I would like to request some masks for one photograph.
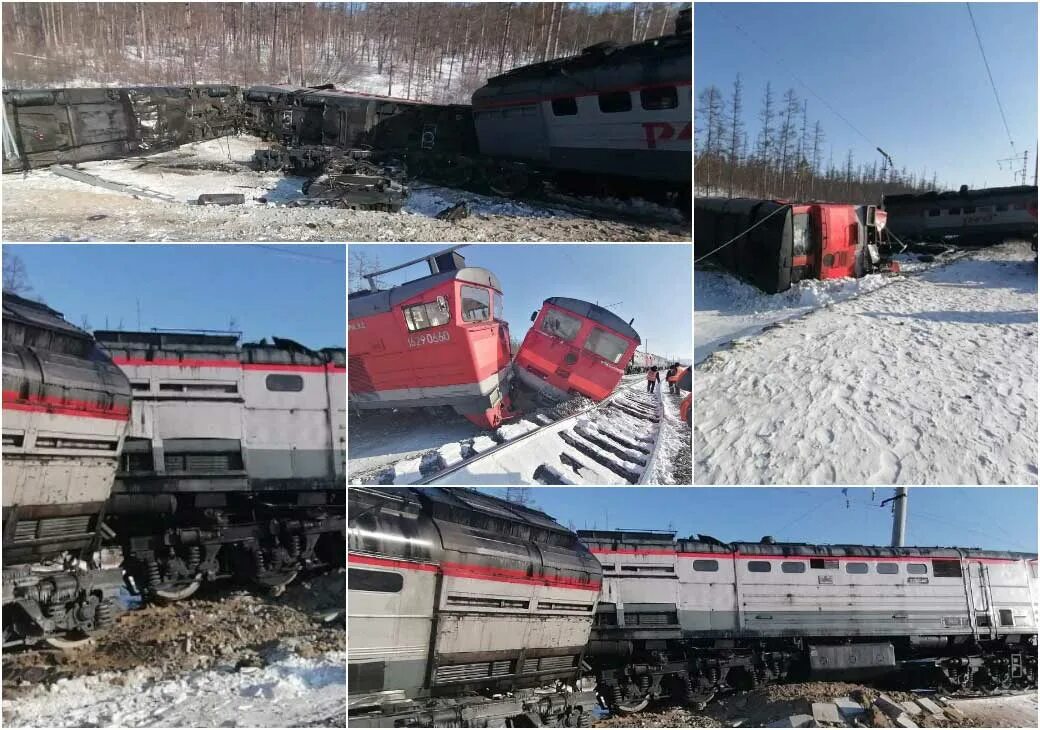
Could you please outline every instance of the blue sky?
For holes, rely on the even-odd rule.
[[[780,541],[889,545],[892,520],[890,507],[879,507],[881,501],[894,495],[892,488],[849,488],[847,498],[839,488],[696,488],[564,488],[542,487],[527,490],[537,506],[565,525],[570,524],[576,529],[674,529],[683,537],[698,533],[710,535],[724,541],[756,541],[768,534]],[[906,545],[975,547],[1037,552],[1037,492],[1035,488],[978,487],[972,488],[943,488],[923,487],[910,489]],[[484,488],[487,492],[504,497],[504,488]]]
[[[740,72],[744,83],[745,123],[752,145],[759,127],[757,119],[766,82],[771,81],[778,100],[788,87],[809,100],[809,120],[819,119],[839,164],[851,145],[857,161],[880,160],[874,146],[880,146],[894,158],[896,166],[918,173],[924,168],[954,189],[963,183],[974,187],[1015,184],[1010,171],[998,169],[997,159],[1011,157],[1011,150],[964,3],[736,3],[697,3],[695,10],[695,87],[698,92],[714,83],[729,96],[735,75]],[[1033,3],[972,3],[972,9],[1018,154],[1029,149],[1028,182],[1032,183],[1037,140],[1037,5]],[[798,78],[840,112],[872,141],[865,141],[798,83]]]
[[[654,353],[666,356],[689,358],[692,351],[691,329],[692,303],[692,255],[689,245],[640,244],[627,245],[515,245],[499,244],[466,246],[460,250],[469,265],[487,268],[499,277],[504,290],[505,314],[513,337],[522,340],[530,325],[530,316],[549,296],[564,296],[586,300],[605,306],[626,321],[635,317],[633,326]],[[443,244],[403,245],[351,245],[351,252],[362,251],[377,259],[382,269],[443,249]],[[395,285],[427,275],[429,269],[422,263],[381,277],[385,286]]]
[[[275,336],[290,338],[312,348],[345,346],[345,250],[343,245],[287,245],[271,247],[258,245],[110,245],[90,244],[3,245],[4,254],[15,253],[23,260],[33,290],[29,296],[41,299],[79,327],[85,315],[93,329],[116,329],[122,320],[123,329],[134,330],[138,328],[137,305],[140,301],[141,329],[227,329],[232,316],[246,341]]]

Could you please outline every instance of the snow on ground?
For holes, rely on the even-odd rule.
[[[449,408],[432,409],[412,409],[400,411],[352,411],[348,419],[348,470],[351,475],[363,474],[411,457],[416,457],[441,447],[458,446],[461,461],[461,442],[482,433],[482,429]]]
[[[890,274],[871,274],[861,278],[849,278],[826,280],[804,280],[793,285],[789,290],[776,294],[769,294],[721,270],[696,268],[694,289],[696,320],[694,336],[694,362],[699,363],[717,350],[733,341],[756,334],[771,325],[850,298],[873,291],[892,282],[895,278]],[[935,264],[921,262],[914,256],[896,256],[903,273],[916,273]]]
[[[150,668],[61,679],[51,685],[38,687],[14,700],[3,699],[4,723],[6,727],[295,727],[315,725],[335,727],[345,720],[346,652],[330,652],[311,658],[289,655],[262,668],[244,666],[240,671],[230,666],[194,671],[175,678],[156,680]]]
[[[249,134],[184,145],[171,151],[125,159],[81,163],[80,168],[107,181],[131,185],[166,196],[166,201],[128,194],[64,178],[47,169],[8,174],[2,177],[4,234],[8,241],[168,241],[188,240],[205,241],[328,241],[517,241],[598,240],[652,241],[689,240],[688,225],[664,222],[657,225],[598,219],[556,206],[528,203],[419,183],[402,212],[357,211],[320,207],[290,207],[285,204],[301,197],[304,178],[251,170],[248,165],[254,150],[267,145]],[[243,193],[245,206],[191,206],[201,193]],[[472,215],[456,222],[436,220],[433,215],[463,199],[469,203]]]
[[[1037,472],[1037,268],[1028,244],[1016,243],[994,247],[914,276],[896,278],[890,285],[787,322],[703,360],[695,378],[694,455],[695,484],[1036,484]]]
[[[690,465],[691,433],[690,427],[680,419],[679,408],[686,393],[671,394],[668,390],[667,383],[663,382],[659,388],[662,415],[660,440],[657,459],[654,466],[654,473],[646,483],[664,485],[689,484],[691,479]]]

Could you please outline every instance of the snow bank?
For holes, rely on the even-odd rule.
[[[1026,244],[1009,244],[986,250],[915,276],[894,278],[892,284],[785,323],[702,361],[695,376],[694,481],[699,484],[1028,484],[1037,480],[1037,279],[1035,257]]]
[[[504,441],[511,440],[535,430],[540,427],[525,418],[516,423],[503,425],[497,431],[497,435]]]
[[[173,679],[155,681],[149,668],[122,673],[109,672],[73,679],[63,679],[48,687],[37,687],[27,694],[3,701],[5,727],[293,727],[330,723],[345,714],[346,656],[344,652],[330,652],[312,660],[293,655],[286,656],[262,668],[244,667],[238,671],[230,667],[191,672]]]

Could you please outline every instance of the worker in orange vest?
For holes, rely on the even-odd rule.
[[[647,374],[647,393],[653,393],[655,389],[656,383],[660,381],[660,376],[656,366],[652,366]]]

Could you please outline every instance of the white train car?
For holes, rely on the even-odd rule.
[[[632,706],[659,694],[695,695],[722,686],[743,686],[765,679],[786,677],[802,663],[818,675],[886,673],[916,661],[953,686],[1005,687],[1036,682],[1037,592],[1037,556],[1029,554],[961,548],[838,546],[763,542],[722,544],[709,538],[676,540],[673,533],[591,531],[578,533],[603,565],[604,584],[590,653],[600,661],[600,683],[616,705]],[[631,666],[642,659],[658,668],[632,677]],[[656,662],[649,659],[650,646],[656,646]],[[719,641],[729,642],[729,650],[719,651]]]
[[[342,533],[345,480],[345,353],[341,348],[313,351],[289,340],[239,345],[235,334],[160,332],[97,332],[97,336],[129,378],[134,396],[131,427],[113,500],[113,515],[129,570],[139,590],[169,600],[191,595],[203,581],[234,574],[276,589],[291,581],[299,570],[331,561],[342,562],[342,542],[325,547],[325,536]]]

